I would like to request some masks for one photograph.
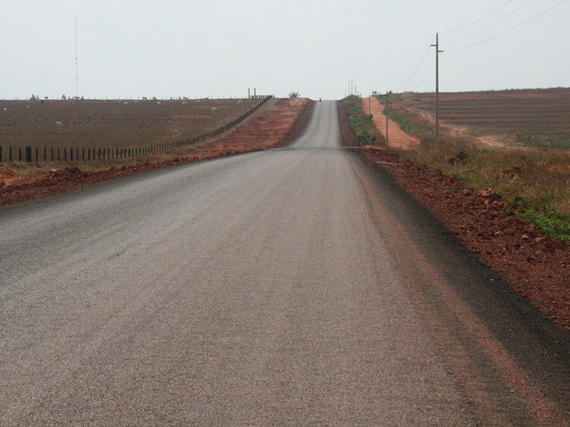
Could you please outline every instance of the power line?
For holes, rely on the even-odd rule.
[[[450,42],[446,42],[446,46],[448,44],[452,44],[464,40],[480,33],[484,31],[494,25],[502,21],[508,17],[512,15],[532,1],[533,0],[528,0],[523,4],[500,19],[477,31],[469,35],[456,40]]]
[[[431,49],[431,42],[420,62],[410,77],[406,82],[401,88],[404,88],[408,86],[408,85],[412,80],[415,76],[418,71],[425,60],[428,54]],[[399,91],[402,89],[398,90]]]
[[[434,63],[418,84],[414,87],[414,91],[420,87],[421,85],[431,73],[435,67],[435,63]]]
[[[483,44],[500,37],[509,33],[523,26],[556,8],[567,0],[563,0],[550,8],[528,20],[498,35],[480,42],[470,45],[459,48],[452,49],[448,49],[445,51],[455,51],[462,50],[477,46]]]
[[[457,31],[468,27],[476,23],[481,21],[497,12],[512,2],[514,0],[509,0],[509,1],[493,11],[479,19],[461,27],[445,31],[441,31],[440,34],[445,33],[447,33]]]

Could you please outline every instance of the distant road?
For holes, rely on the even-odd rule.
[[[335,102],[317,102],[305,132],[289,147],[145,173],[0,211],[0,426],[336,425],[361,426],[565,425],[570,418],[570,339],[547,322],[455,243],[453,237],[377,168],[341,147]]]

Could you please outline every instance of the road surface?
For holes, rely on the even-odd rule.
[[[341,147],[335,102],[317,103],[304,132],[292,146],[140,174],[0,211],[0,426],[334,425],[361,426],[566,425],[570,417],[570,346],[568,337],[543,319],[493,274],[458,246],[446,230],[403,192],[380,169]]]

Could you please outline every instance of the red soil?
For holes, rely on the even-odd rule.
[[[570,244],[541,235],[533,224],[524,219],[508,213],[512,205],[490,189],[477,192],[466,188],[454,178],[444,175],[439,171],[401,159],[396,152],[388,148],[370,147],[360,148],[350,127],[344,109],[338,108],[345,144],[378,164],[396,179],[399,184],[422,204],[454,233],[458,241],[496,272],[514,289],[521,295],[526,298],[545,315],[565,330],[570,331]]]
[[[418,138],[411,136],[402,131],[399,124],[389,119],[388,122],[388,146],[403,149],[411,149],[419,144],[420,142]],[[365,112],[369,110],[372,115],[372,120],[375,126],[382,135],[386,138],[386,117],[383,112],[384,106],[378,100],[376,96],[366,98],[362,98],[362,107]]]
[[[484,263],[492,268],[517,291],[543,312],[548,317],[565,329],[570,331],[570,245],[542,235],[530,222],[507,212],[511,205],[490,189],[477,192],[465,188],[456,180],[424,166],[419,166],[399,158],[397,154],[386,149],[371,149],[361,150],[370,159],[381,164],[406,190],[425,206],[455,234],[458,241],[464,245]]]

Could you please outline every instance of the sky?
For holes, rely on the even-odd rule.
[[[440,55],[440,92],[559,87],[570,87],[570,1],[552,0],[186,0],[0,0],[0,99],[27,99],[33,94],[53,98],[78,95],[87,98],[204,98],[246,97],[248,92],[285,98],[292,91],[313,99],[342,99],[352,88],[364,97],[372,92],[435,91],[435,36],[439,31]]]

